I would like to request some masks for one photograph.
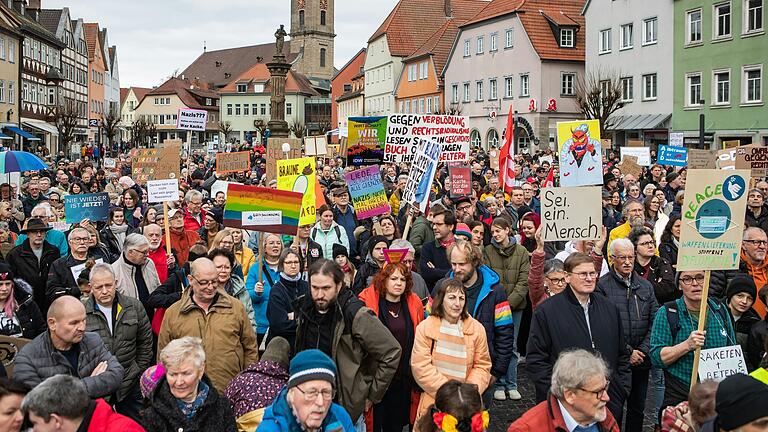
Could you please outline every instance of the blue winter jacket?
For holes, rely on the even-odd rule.
[[[258,268],[256,264],[251,267],[245,285],[252,302],[257,328],[257,334],[262,335],[266,333],[269,327],[269,322],[267,316],[267,307],[272,285],[280,280],[279,272],[274,271],[262,260],[262,280],[264,287],[263,293],[259,294],[255,293],[255,285],[258,280]]]
[[[485,329],[492,363],[491,374],[497,378],[505,376],[513,352],[514,340],[514,325],[505,289],[500,283],[500,276],[489,267],[484,264],[476,269],[482,279],[482,285],[474,310],[468,311],[472,317],[481,323]],[[452,270],[446,278],[452,278],[454,274]],[[442,280],[437,282],[436,287],[440,286]]]
[[[271,406],[266,408],[263,418],[256,432],[303,432],[302,428],[296,420],[292,410],[289,406],[286,399],[287,392],[287,388],[283,388]],[[355,432],[355,428],[349,415],[339,404],[332,403],[321,428],[321,432]]]

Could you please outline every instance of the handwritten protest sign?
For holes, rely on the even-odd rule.
[[[747,193],[750,173],[746,170],[688,170],[685,197],[682,208],[682,222],[677,267],[677,271],[696,270],[729,270],[738,268],[745,214]]]
[[[589,240],[599,239],[601,235],[602,219],[602,207],[594,204],[601,202],[601,187],[591,186],[592,187],[545,188],[541,195],[542,239],[546,241]]]
[[[138,149],[132,163],[132,176],[133,180],[140,184],[146,184],[148,180],[178,178],[179,176],[180,160],[181,148],[182,144],[180,140],[166,140],[161,149]]]
[[[641,166],[651,166],[650,147],[621,147],[620,152],[622,159],[626,156],[633,156],[637,157],[637,164]]]
[[[147,182],[147,188],[148,202],[152,203],[169,202],[179,201],[179,184],[178,179],[164,179],[162,180],[151,180]]]
[[[727,148],[729,149],[717,150],[716,155],[717,153],[716,163],[717,167],[723,170],[734,170],[736,161],[736,148]]]
[[[327,141],[325,135],[319,136],[304,137],[305,151],[306,156],[324,156],[328,154]]]
[[[311,157],[305,158],[282,160],[277,161],[278,176],[277,177],[277,185],[278,189],[296,192],[303,195],[299,224],[304,225],[314,224],[316,221],[316,200],[315,196],[316,192],[315,188],[316,182],[315,159]]]
[[[384,159],[384,149],[387,127],[387,117],[381,116],[376,117],[350,117],[348,120],[348,132],[347,163],[351,166],[380,165]]]
[[[687,164],[689,169],[716,169],[717,150],[688,149],[688,155]]]
[[[701,381],[708,380],[712,380],[720,382],[729,376],[740,373],[746,374],[748,373],[742,349],[740,345],[735,345],[718,348],[702,349],[699,356],[699,363],[698,374]]]
[[[564,187],[602,184],[603,180],[602,159],[602,146],[600,136],[600,125],[599,120],[581,120],[583,121],[557,122],[558,145],[560,158],[560,184]]]
[[[411,166],[408,178],[401,200],[401,207],[406,203],[418,207],[420,211],[425,212],[428,204],[432,185],[440,158],[441,148],[440,144],[419,137],[420,142],[415,160]]]
[[[216,173],[228,173],[250,171],[250,152],[246,151],[241,152],[227,153],[216,153]]]
[[[4,367],[9,378],[12,378],[13,369],[17,355],[25,345],[31,341],[30,339],[19,338],[2,335],[0,335],[0,361]]]
[[[302,143],[300,139],[282,138],[269,138],[267,142],[265,160],[266,158],[266,184],[277,178],[277,170],[276,161],[283,159],[294,159],[302,157]],[[289,143],[290,151],[286,154],[282,149],[282,144]]]
[[[68,223],[73,223],[80,222],[84,219],[88,219],[92,222],[101,221],[105,221],[108,219],[110,203],[109,194],[105,192],[104,193],[88,194],[66,195],[64,198],[66,221]]]
[[[670,132],[669,135],[669,145],[676,147],[683,147],[684,145],[684,133],[682,132]]]
[[[684,147],[678,147],[666,145],[658,145],[658,155],[657,162],[662,165],[675,166],[687,166],[687,161],[688,149]]]
[[[230,183],[228,187],[227,200],[224,211],[224,226],[279,234],[296,235],[302,203],[302,194],[289,191]]]
[[[751,177],[765,177],[768,173],[768,147],[752,144],[754,145],[741,146],[736,148],[735,159],[735,169],[751,169]]]
[[[465,116],[437,115],[429,114],[424,115],[410,114],[391,114],[388,119],[387,125],[385,155],[384,161],[390,163],[409,163],[414,160],[419,142],[417,138],[422,138],[436,142],[442,146],[441,155],[441,161],[464,161],[469,159],[470,135],[469,118]]]
[[[179,109],[177,117],[177,129],[199,131],[206,131],[206,126],[208,113],[206,110],[186,109]]]
[[[472,190],[471,169],[468,167],[449,167],[450,189],[450,196],[453,198],[461,196],[468,196],[472,194]]]
[[[365,219],[387,213],[391,210],[381,179],[380,170],[379,166],[371,166],[366,168],[356,170],[346,173],[345,177],[358,219]]]
[[[626,155],[622,160],[617,166],[624,175],[631,174],[637,179],[639,178],[642,173],[642,167],[637,164],[637,157]]]

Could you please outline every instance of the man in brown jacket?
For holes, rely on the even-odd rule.
[[[254,331],[246,314],[244,305],[236,298],[217,288],[217,271],[212,261],[206,258],[199,258],[192,263],[189,277],[189,288],[182,296],[180,300],[167,309],[158,337],[158,354],[172,340],[186,336],[198,337],[202,339],[206,357],[206,373],[217,390],[222,393],[230,381],[250,364],[258,361],[258,348]]]

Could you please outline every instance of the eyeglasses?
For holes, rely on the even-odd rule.
[[[705,279],[705,275],[697,275],[693,277],[691,276],[684,276],[680,278],[680,282],[686,285],[690,285],[695,281],[698,285],[702,285]]]
[[[298,265],[301,263],[297,260],[295,261],[284,261],[284,265]]]
[[[634,255],[621,256],[611,255],[612,258],[616,261],[620,261],[629,262],[634,260]]]
[[[196,281],[200,286],[205,287],[210,286],[216,283],[218,281],[216,280],[201,280],[192,275],[189,276]]]
[[[333,399],[335,395],[335,390],[333,389],[330,390],[326,389],[322,390],[312,389],[306,391],[297,386],[295,388],[303,394],[306,401],[308,402],[315,401],[319,394],[325,402]]]
[[[78,237],[76,238],[72,238],[71,240],[76,243],[85,243],[91,240],[90,237]]]
[[[564,278],[553,278],[547,277],[548,280],[553,284],[561,286],[566,284],[566,279]]]
[[[131,249],[131,251],[139,255],[146,256],[150,255],[149,254],[149,250],[148,249],[143,251],[136,249]]]
[[[655,246],[656,244],[657,243],[653,240],[649,240],[644,242],[638,243],[638,246]]]
[[[591,390],[589,390],[579,387],[576,389],[595,395],[596,398],[599,399],[605,396],[607,392],[610,385],[610,381],[606,381],[606,385],[602,388],[595,391]]]
[[[768,241],[762,240],[743,240],[743,242],[754,245],[755,246],[766,246],[768,245]]]
[[[591,272],[573,272],[569,274],[577,276],[580,280],[594,279],[597,277],[598,273],[593,271]]]

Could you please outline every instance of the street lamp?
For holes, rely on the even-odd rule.
[[[281,146],[286,160],[287,159],[289,158],[289,152],[291,151],[291,147],[289,143],[285,142]]]

